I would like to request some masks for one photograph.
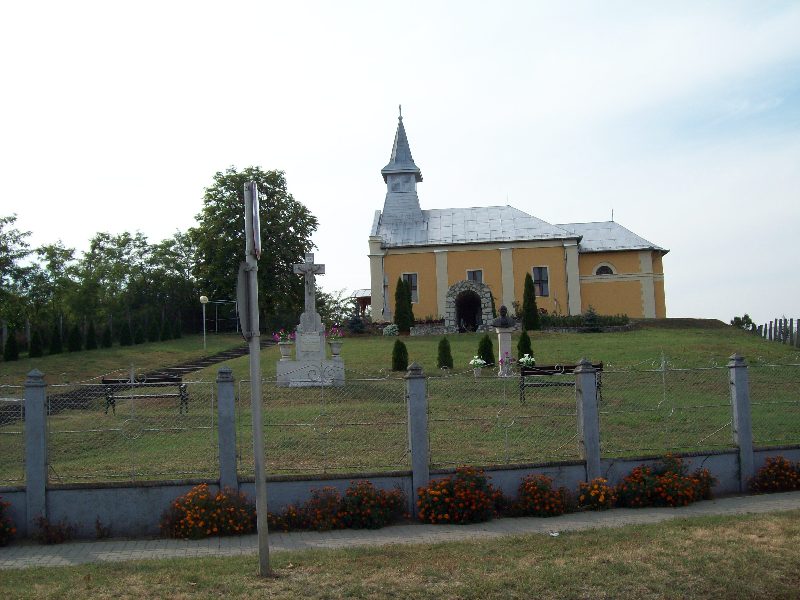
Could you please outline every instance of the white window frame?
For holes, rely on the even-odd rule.
[[[419,277],[417,272],[405,272],[401,273],[401,277],[405,282],[405,275],[413,275],[416,283],[416,288],[411,290],[411,297],[412,303],[419,303]]]
[[[617,270],[611,263],[605,262],[600,262],[594,266],[593,273],[594,276],[605,277],[612,275],[617,275]],[[598,274],[597,271],[602,267],[607,267],[611,270],[611,274]]]
[[[466,272],[466,280],[469,281],[474,281],[478,283],[483,283],[483,269],[467,269]],[[473,279],[470,279],[470,273],[480,273],[480,279],[481,280],[477,281]]]
[[[544,269],[547,276],[546,280],[547,284],[547,294],[542,294],[535,292],[537,297],[550,297],[550,288],[549,269],[549,265],[536,265],[531,268],[531,274],[534,284],[535,291],[537,282],[535,274],[535,269]],[[541,288],[541,284],[539,287]]]

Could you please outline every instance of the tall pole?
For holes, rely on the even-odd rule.
[[[199,297],[202,307],[203,332],[203,336],[204,350],[205,351],[207,347],[206,342],[206,305],[208,302],[207,296],[203,295]]]
[[[254,465],[256,496],[257,528],[259,551],[259,573],[262,577],[271,575],[269,556],[266,479],[263,435],[260,354],[260,339],[258,305],[257,268],[256,253],[261,251],[254,244],[255,236],[260,236],[260,227],[256,219],[254,228],[254,215],[257,219],[258,203],[258,191],[256,182],[246,182],[244,187],[245,203],[246,267],[248,282],[247,288],[249,297],[248,307],[239,307],[249,311],[248,323],[250,331],[244,333],[249,339],[250,367],[252,432],[254,451]]]

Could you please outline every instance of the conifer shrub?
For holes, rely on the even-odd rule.
[[[392,371],[406,371],[408,367],[408,352],[406,346],[399,338],[394,344],[392,354]]]
[[[49,348],[49,354],[59,354],[63,352],[63,348],[62,341],[59,324],[56,322],[53,327],[51,332]]]
[[[70,329],[68,334],[67,347],[68,352],[78,352],[82,350],[83,344],[83,337],[79,326],[76,322]]]
[[[160,341],[161,333],[161,328],[156,318],[150,318],[148,327],[147,340],[149,342],[156,342]]]
[[[530,337],[525,329],[523,329],[519,340],[517,344],[517,358],[518,360],[527,354],[533,356],[533,352]]]
[[[477,356],[484,361],[488,365],[493,365],[495,361],[493,345],[492,341],[488,334],[485,334],[480,340],[478,345]]]
[[[19,359],[19,349],[16,337],[16,331],[11,328],[8,332],[8,336],[3,351],[3,359],[6,361],[15,361]]]
[[[364,321],[360,314],[353,314],[347,321],[347,328],[350,334],[358,335],[364,333],[365,329]]]
[[[395,292],[395,305],[394,322],[401,333],[408,333],[413,323],[413,313],[411,308],[410,293],[410,286],[400,277],[397,282]]]
[[[753,493],[767,493],[800,490],[800,462],[796,463],[791,462],[782,456],[777,456],[767,458],[763,467],[761,467],[750,482],[750,488]]]
[[[450,344],[447,337],[443,337],[438,344],[437,362],[437,366],[440,370],[444,368],[453,369],[453,361]]]
[[[37,327],[32,333],[31,342],[29,348],[29,358],[38,358],[43,356],[43,342],[42,337],[40,332]]]
[[[111,348],[113,344],[112,333],[110,327],[106,326],[103,331],[101,338],[101,348]]]
[[[86,337],[86,342],[85,344],[86,350],[93,350],[98,348],[96,329],[93,321],[89,321]]]
[[[530,273],[526,273],[524,284],[522,311],[522,330],[538,330],[541,326],[539,313],[536,302],[534,282]]]
[[[600,332],[599,322],[598,315],[596,311],[591,304],[584,313],[583,318],[584,332],[589,332],[593,333]]]
[[[131,332],[131,328],[129,323],[122,323],[120,330],[119,336],[120,346],[129,346],[133,345],[133,338]]]

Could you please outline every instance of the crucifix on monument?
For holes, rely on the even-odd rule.
[[[315,293],[315,276],[325,274],[325,264],[314,264],[314,253],[306,253],[305,258],[303,263],[293,265],[294,273],[304,275],[305,283],[305,298],[304,311],[301,316],[298,331],[307,333],[324,331],[319,314],[316,312]]]

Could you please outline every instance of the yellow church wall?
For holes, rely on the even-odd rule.
[[[654,281],[654,290],[655,302],[656,318],[666,318],[665,294],[664,281]]]
[[[437,316],[439,311],[437,309],[435,257],[433,252],[393,254],[391,252],[384,257],[384,270],[388,284],[388,291],[387,304],[394,310],[394,296],[398,278],[404,273],[417,273],[418,299],[412,306],[415,318],[420,319],[430,315]]]
[[[619,274],[628,273],[640,273],[640,260],[638,251],[618,251],[612,252],[587,253],[579,254],[579,271],[581,276],[587,276],[594,275],[598,265],[602,263],[607,263],[613,266],[614,272]]]
[[[657,274],[663,274],[663,268],[662,253],[654,251],[652,254],[653,272]]]
[[[642,295],[641,284],[638,280],[632,281],[610,281],[588,282],[584,280],[581,284],[581,290],[582,312],[586,311],[590,305],[600,314],[624,314],[633,318],[642,318],[644,314],[642,303]]]
[[[498,307],[502,293],[502,284],[500,254],[500,250],[483,250],[457,251],[449,250],[447,254],[447,283],[448,287],[460,281],[467,279],[467,270],[482,270],[483,283],[489,286],[494,296]]]
[[[516,248],[512,249],[515,299],[521,303],[523,298],[525,275],[531,273],[534,266],[548,266],[549,286],[549,297],[537,297],[536,301],[539,308],[544,308],[550,313],[569,314],[564,247],[559,245],[553,247],[523,248]]]

